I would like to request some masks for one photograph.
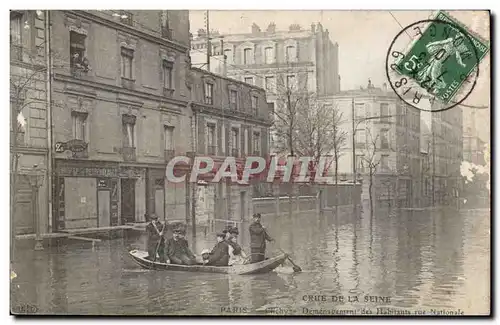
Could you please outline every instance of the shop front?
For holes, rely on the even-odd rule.
[[[118,164],[110,162],[56,160],[54,186],[55,186],[54,219],[55,231],[59,231],[67,229],[78,229],[115,226],[120,225],[118,203],[119,205],[118,186]]]

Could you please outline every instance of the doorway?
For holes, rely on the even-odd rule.
[[[110,217],[110,191],[108,190],[99,190],[98,193],[98,227],[109,227],[111,226]]]
[[[127,179],[123,178],[125,179],[121,179],[121,214],[123,223],[128,223],[135,222],[135,185],[136,179]]]

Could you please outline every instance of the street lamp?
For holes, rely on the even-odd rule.
[[[32,170],[28,174],[29,181],[32,188],[32,208],[34,220],[35,230],[36,235],[35,236],[35,245],[34,250],[38,251],[43,249],[43,242],[41,238],[40,231],[40,218],[38,198],[39,189],[42,185],[44,180],[44,175],[38,165],[34,165]]]

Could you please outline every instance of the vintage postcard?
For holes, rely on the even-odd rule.
[[[401,11],[263,10],[243,11],[191,10],[30,10],[10,10],[10,315],[317,316],[487,316],[491,314],[490,75],[491,68],[490,11],[437,10]]]

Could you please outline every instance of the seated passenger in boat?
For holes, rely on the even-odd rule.
[[[196,264],[196,258],[189,248],[187,240],[185,238],[185,230],[177,228],[173,230],[173,238],[171,238],[167,241],[165,249],[167,257],[171,264],[190,265]]]
[[[201,253],[202,262],[203,264],[207,264],[209,260],[210,254],[210,250],[206,249],[203,249]]]
[[[226,242],[229,246],[229,265],[240,265],[244,264],[247,258],[246,254],[243,252],[241,247],[237,242],[239,232],[237,227],[231,227],[228,232],[229,235],[226,238]]]
[[[209,256],[208,261],[205,265],[216,266],[228,266],[229,260],[229,250],[228,245],[225,241],[225,234],[221,232],[222,233],[217,233],[217,243],[210,253]]]

